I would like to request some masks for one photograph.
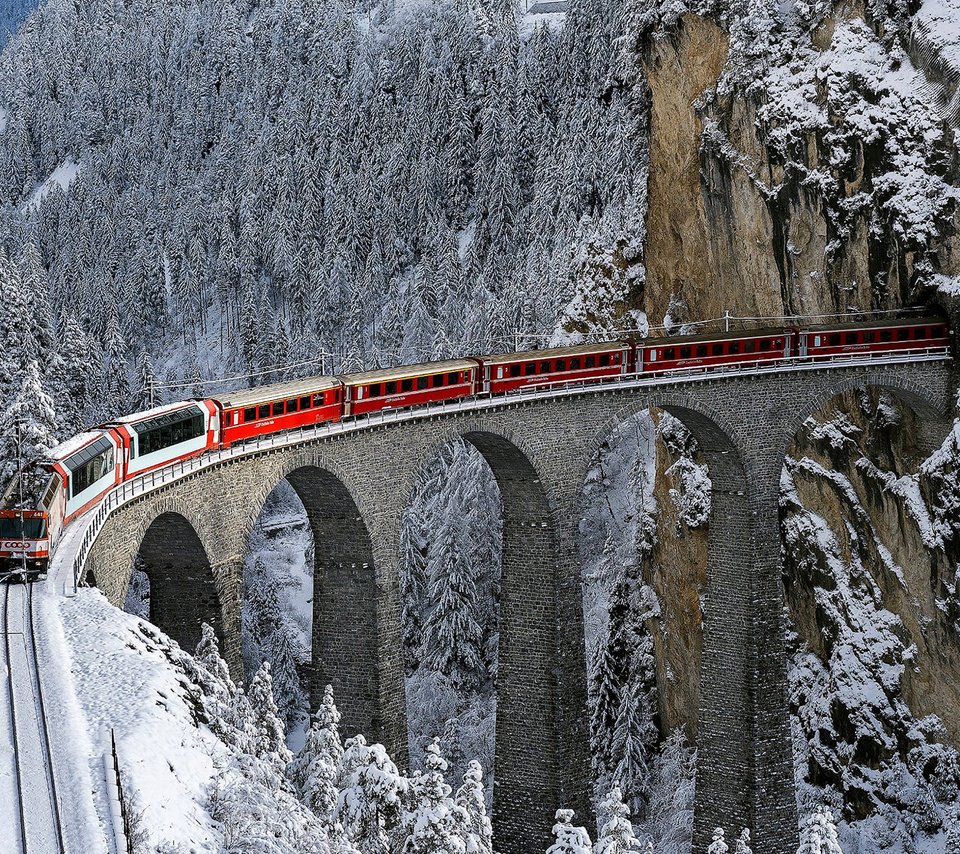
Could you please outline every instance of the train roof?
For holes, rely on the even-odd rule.
[[[191,406],[200,406],[199,402],[194,399],[189,400],[180,401],[152,408],[148,410],[141,411],[110,421],[106,426],[129,424],[157,417]]]
[[[102,430],[93,430],[80,433],[68,439],[51,449],[47,457],[50,461],[60,461],[69,457],[101,437],[108,434]]]
[[[478,357],[485,363],[494,364],[501,364],[517,362],[534,361],[544,358],[561,358],[586,354],[612,352],[623,349],[626,343],[622,340],[616,340],[563,347],[534,350]]]
[[[738,339],[753,337],[781,336],[789,332],[789,327],[762,327],[764,328],[733,330],[729,331],[705,332],[689,335],[683,335],[667,336],[638,340],[638,346],[682,346],[692,342],[700,343]]]
[[[225,408],[242,408],[282,399],[298,397],[329,389],[341,385],[335,377],[323,376],[315,376],[306,378],[281,382],[247,389],[241,389],[209,395],[215,401]]]
[[[353,386],[446,373],[455,371],[470,370],[478,367],[477,362],[465,359],[447,360],[421,364],[396,366],[396,367],[342,375],[338,378],[345,384]]]
[[[842,331],[854,329],[873,329],[898,328],[907,325],[915,326],[922,325],[945,324],[947,321],[942,317],[934,315],[924,315],[922,316],[907,316],[891,320],[878,320],[839,325],[835,324],[802,326],[802,330],[815,332],[832,331]]]

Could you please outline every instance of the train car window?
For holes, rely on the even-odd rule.
[[[524,370],[525,375],[532,375],[536,373],[536,362],[525,363]]]
[[[752,340],[747,340],[744,345],[744,353],[751,353],[755,352],[756,348],[756,341]]]
[[[857,333],[853,332],[849,332],[845,334],[845,344],[850,345],[858,343],[858,338]]]
[[[323,393],[313,394],[313,406],[318,407],[323,405],[324,401],[324,397]]]
[[[300,398],[300,409],[302,410],[310,408],[311,404],[311,400],[309,396],[305,396]]]
[[[70,472],[70,488],[69,493],[71,498],[81,493],[109,473],[115,467],[114,446],[107,437],[103,436],[66,460],[64,465]],[[198,412],[197,417],[202,421],[202,417]]]
[[[868,331],[863,333],[863,339],[865,343],[873,343],[875,340],[875,333],[872,331]]]
[[[269,405],[262,405],[258,407],[258,419],[261,419],[269,417],[270,411]]]
[[[519,364],[513,364],[509,366],[509,376],[514,377],[520,376],[522,366]]]
[[[728,353],[733,355],[740,354],[740,342],[736,341],[731,341],[729,345]]]
[[[896,334],[897,341],[904,341],[908,340],[909,336],[909,329],[905,328],[897,329]]]
[[[551,363],[548,361],[544,361],[540,363],[540,373],[549,373],[551,369],[550,366]]]
[[[880,342],[891,342],[893,337],[892,330],[886,329],[880,331]]]
[[[562,371],[566,370],[566,359],[557,359],[555,363],[555,369],[558,371]]]
[[[915,338],[919,340],[920,339],[925,339],[927,336],[927,329],[924,327],[916,327],[915,330]]]
[[[707,356],[708,349],[706,345],[698,345],[696,348],[696,357],[703,357]]]
[[[401,381],[401,392],[408,392],[412,390],[413,386],[413,378],[409,379],[405,379]]]
[[[723,354],[723,343],[714,343],[712,346],[712,356],[718,356]]]
[[[668,360],[673,360],[675,357],[675,348],[670,348],[664,349],[664,358]]]
[[[297,412],[299,409],[299,402],[297,398],[291,399],[286,401],[286,413]]]
[[[575,357],[570,359],[570,370],[579,370],[581,366],[581,361],[579,357]]]
[[[606,367],[610,365],[610,354],[601,354],[599,358],[599,363],[601,367]]]
[[[244,422],[251,422],[256,420],[256,407],[250,407],[243,410],[243,418]]]
[[[619,364],[621,359],[621,357],[619,353],[615,354],[614,355],[613,360],[614,364]]]
[[[445,375],[441,374],[432,376],[432,387],[443,387],[446,383],[445,379]]]
[[[771,347],[771,343],[770,339],[762,339],[759,343],[760,350],[765,352],[770,351]]]
[[[183,410],[167,413],[132,426],[138,434],[138,450],[142,456],[203,436],[206,428],[203,413],[192,407]]]
[[[419,390],[428,389],[429,378],[425,376],[417,378],[417,389]]]
[[[690,346],[684,346],[680,348],[680,358],[682,359],[691,358],[692,350]]]
[[[649,362],[656,362],[658,357],[658,352],[655,348],[651,348],[645,351],[649,354]]]
[[[458,372],[452,372],[447,375],[448,384],[453,385],[458,383]]]
[[[829,346],[839,346],[841,343],[841,336],[839,333],[835,333],[828,336],[828,342]]]
[[[390,395],[395,394],[397,390],[397,383],[394,381],[390,381],[385,384],[385,394]]]
[[[381,395],[381,384],[371,384],[370,389],[370,397],[377,397]]]
[[[283,401],[275,401],[271,406],[272,413],[274,416],[283,415],[284,405]]]
[[[595,357],[591,355],[586,357],[585,358],[585,368],[593,368],[596,366]]]

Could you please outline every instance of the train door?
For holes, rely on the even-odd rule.
[[[798,344],[797,351],[797,355],[802,358],[805,358],[808,354],[808,332],[797,330],[796,335]]]

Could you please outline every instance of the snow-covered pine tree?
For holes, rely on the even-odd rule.
[[[556,820],[552,830],[555,840],[553,844],[548,848],[546,854],[593,854],[592,842],[587,831],[584,827],[571,825],[575,811],[568,809],[558,809],[555,815]]]
[[[320,819],[326,825],[331,825],[339,794],[337,786],[338,775],[344,751],[340,740],[339,723],[341,716],[334,702],[332,686],[327,685],[320,705],[316,712],[302,748],[288,768],[288,774],[299,792],[302,800]]]
[[[801,833],[801,839],[797,854],[842,854],[842,850],[839,844],[838,833],[831,810],[825,806],[819,806],[809,818]]]
[[[235,691],[236,687],[230,676],[228,667],[219,650],[219,642],[213,627],[204,621],[201,625],[201,638],[195,650],[194,658],[204,666],[216,683],[217,688],[221,689],[231,696]]]
[[[368,745],[363,735],[357,735],[346,742],[338,776],[338,788],[340,793],[334,813],[335,820],[341,824],[352,843],[364,854],[390,854],[390,833],[397,827],[408,789],[408,782],[399,771],[381,744]]]
[[[438,742],[435,738],[427,748],[425,754],[425,769],[411,778],[409,801],[402,818],[402,826],[405,837],[402,846],[403,854],[466,854],[470,822],[470,816],[465,808],[455,803],[450,796],[451,790],[444,780],[447,764],[441,754]]]
[[[285,743],[285,731],[273,693],[269,662],[264,662],[251,680],[249,691],[249,702],[253,715],[256,738],[254,755],[269,764],[282,774],[292,758],[291,754]]]
[[[22,493],[22,507],[27,508],[35,507],[49,475],[41,466],[42,461],[48,458],[50,450],[56,445],[56,422],[53,401],[44,389],[37,361],[30,361],[22,372],[19,388],[3,414],[0,436],[0,480],[4,489],[11,488],[11,498],[19,507]],[[20,484],[11,483],[19,474]]]
[[[493,854],[492,826],[486,810],[486,800],[483,781],[483,769],[478,761],[472,759],[463,777],[463,782],[455,795],[455,803],[465,810],[468,817],[467,840],[469,854]]]
[[[751,834],[749,828],[745,828],[744,827],[736,841],[735,854],[752,854],[751,839]]]
[[[729,849],[724,837],[724,830],[720,826],[714,829],[712,840],[707,850],[707,854],[727,854]]]
[[[621,791],[618,786],[614,786],[603,800],[600,809],[600,815],[607,817],[601,828],[599,837],[594,848],[595,854],[627,854],[627,852],[637,852],[641,850],[640,843],[634,833],[633,826],[630,820],[628,807],[624,804]]]
[[[433,606],[424,626],[425,641],[423,662],[424,666],[449,676],[454,685],[461,687],[476,685],[484,669],[482,650],[483,636],[477,617],[477,595],[475,579],[471,575],[468,557],[462,545],[462,529],[454,520],[446,526],[447,537],[435,541],[437,555],[430,568],[429,595]]]

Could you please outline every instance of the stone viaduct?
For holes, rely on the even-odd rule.
[[[484,454],[502,494],[503,552],[495,763],[494,822],[499,852],[529,854],[545,850],[555,808],[569,804],[584,822],[591,813],[586,666],[577,534],[585,475],[603,441],[622,423],[647,407],[665,410],[682,420],[695,436],[710,472],[713,492],[703,619],[694,852],[705,853],[713,826],[724,826],[730,836],[749,825],[765,853],[794,854],[799,841],[789,718],[778,509],[779,483],[786,450],[803,421],[841,391],[869,386],[888,388],[918,413],[930,449],[946,435],[952,404],[951,361],[938,360],[722,376],[658,385],[599,386],[550,397],[527,396],[488,403],[475,410],[433,415],[255,452],[210,466],[127,502],[108,518],[84,565],[113,603],[122,604],[136,554],[144,560],[152,586],[152,619],[189,649],[196,643],[202,618],[217,624],[231,668],[239,669],[240,613],[244,556],[248,535],[268,493],[286,477],[307,508],[315,543],[312,698],[324,683],[332,683],[344,716],[344,735],[358,731],[383,742],[401,762],[407,751],[398,572],[400,520],[419,473],[445,443],[462,437]]]

